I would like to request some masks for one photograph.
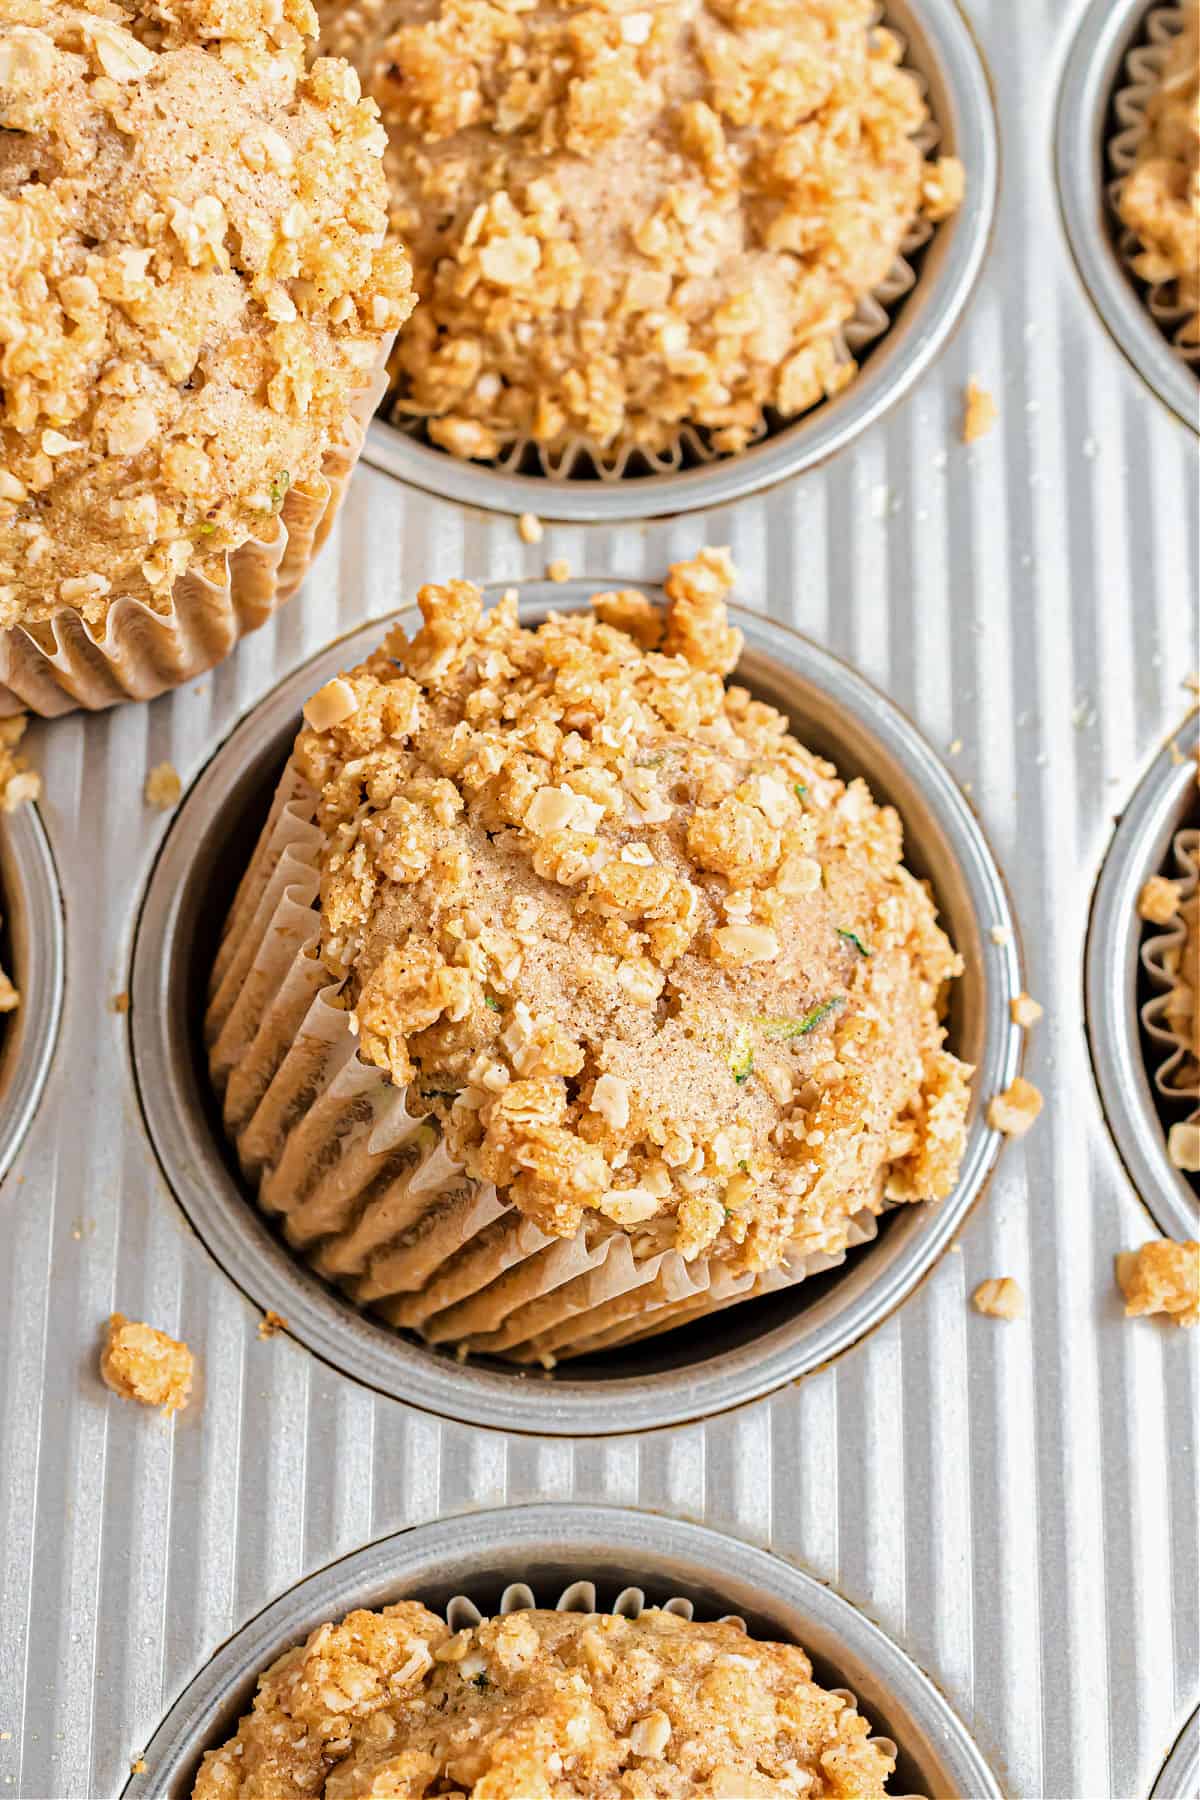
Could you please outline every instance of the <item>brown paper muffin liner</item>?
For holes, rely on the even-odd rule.
[[[685,423],[661,450],[619,440],[607,446],[581,433],[550,449],[525,436],[517,434],[503,442],[498,456],[478,463],[503,473],[541,476],[551,480],[590,479],[613,485],[627,478],[672,474],[688,468],[729,460],[736,453],[717,449],[706,429]],[[882,282],[859,301],[853,313],[833,338],[836,361],[856,361],[889,330],[898,305],[916,285],[918,277],[913,261],[929,243],[936,228],[926,217],[917,216],[902,241],[900,251]],[[383,407],[385,419],[393,427],[441,454],[451,455],[429,437],[426,418],[405,413],[402,401],[392,401]],[[799,423],[819,406],[819,401],[802,413],[786,416],[770,412],[750,440],[751,446]],[[930,118],[911,138],[927,158],[942,136],[936,123]],[[928,85],[918,71],[909,70],[924,95]],[[904,39],[894,32],[901,44],[903,64]]]
[[[227,656],[240,638],[257,629],[296,591],[328,535],[359,456],[368,423],[386,387],[386,355],[381,355],[365,384],[356,391],[345,420],[313,478],[292,485],[263,537],[252,537],[224,557],[224,578],[217,583],[190,571],[174,584],[168,609],[160,613],[144,601],[121,597],[111,605],[98,632],[68,607],[49,620],[0,631],[0,717],[25,710],[50,718],[78,708],[97,710],[128,700],[148,700],[208,671]]]
[[[799,1254],[765,1275],[737,1274],[703,1256],[689,1262],[645,1233],[634,1239],[597,1214],[573,1239],[550,1237],[487,1183],[476,1182],[453,1163],[435,1127],[408,1112],[403,1092],[359,1058],[338,985],[319,961],[318,866],[322,838],[315,821],[315,793],[290,762],[230,913],[212,976],[205,1030],[211,1076],[223,1104],[224,1127],[263,1209],[278,1219],[290,1246],[359,1305],[431,1342],[548,1366],[558,1359],[643,1338],[840,1265],[845,1252]],[[866,1242],[877,1232],[874,1214],[866,1209],[850,1219],[847,1248]]]
[[[1156,6],[1149,9],[1139,41],[1128,51],[1112,101],[1112,115],[1116,128],[1107,143],[1108,162],[1113,178],[1107,186],[1118,252],[1130,279],[1144,296],[1149,311],[1180,359],[1200,375],[1200,342],[1187,340],[1182,336],[1194,309],[1180,303],[1174,282],[1147,285],[1132,266],[1144,247],[1140,239],[1123,225],[1118,210],[1122,183],[1135,165],[1146,126],[1146,108],[1158,88],[1171,43],[1184,27],[1184,11],[1178,6]]]
[[[1156,992],[1141,1008],[1142,1027],[1159,1052],[1153,1075],[1157,1090],[1171,1105],[1194,1103],[1187,1117],[1170,1126],[1167,1149],[1175,1165],[1188,1173],[1200,1173],[1200,1021],[1196,1018],[1200,997],[1200,969],[1185,969],[1182,958],[1189,938],[1184,917],[1179,915],[1166,927],[1143,941],[1140,960]],[[1172,842],[1171,869],[1180,886],[1180,912],[1200,902],[1200,827],[1178,831]]]

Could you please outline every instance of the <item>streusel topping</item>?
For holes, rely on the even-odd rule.
[[[535,630],[520,627],[514,593],[485,613],[480,592],[463,581],[421,590],[424,626],[411,641],[398,629],[371,660],[313,696],[296,761],[319,793],[318,819],[328,837],[321,864],[321,955],[341,988],[362,1057],[410,1089],[410,1106],[439,1120],[453,1154],[552,1234],[622,1228],[641,1246],[715,1255],[744,1270],[774,1267],[788,1254],[842,1248],[851,1215],[884,1202],[942,1197],[953,1187],[963,1144],[969,1070],[943,1048],[942,989],[961,970],[926,889],[903,865],[900,819],[789,736],[784,717],[725,680],[742,646],[723,602],[735,574],[724,550],[672,568],[665,614],[636,590],[597,595],[588,614],[552,615]]]
[[[765,408],[792,417],[850,381],[855,365],[838,348],[840,327],[888,273],[915,219],[946,217],[961,201],[964,170],[952,157],[928,162],[916,137],[929,115],[893,34],[874,26],[875,0],[603,0],[562,6],[531,0],[322,0],[323,44],[352,59],[384,114],[393,226],[411,247],[421,305],[393,360],[399,412],[426,417],[434,441],[461,456],[491,458],[513,437],[531,437],[552,451],[583,436],[599,446],[667,447],[686,421],[707,428],[718,451],[738,451],[763,431]]]
[[[807,1655],[796,1646],[751,1640],[735,1623],[697,1623],[653,1608],[634,1621],[619,1616],[530,1610],[488,1620],[456,1633],[416,1601],[404,1601],[377,1612],[355,1611],[338,1625],[325,1624],[263,1674],[254,1705],[230,1743],[204,1757],[193,1800],[270,1800],[454,1794],[461,1800],[621,1800],[633,1794],[664,1800],[708,1796],[739,1800],[762,1796],[878,1800],[895,1765],[890,1744],[869,1737],[869,1725],[846,1696],[817,1687]]]
[[[305,40],[316,28],[310,0],[189,0],[169,6],[145,0],[0,0],[0,626],[41,620],[68,606],[99,626],[114,598],[130,595],[164,607],[176,580],[190,570],[220,577],[222,555],[255,534],[270,538],[289,486],[311,482],[384,343],[411,307],[409,262],[399,244],[387,244],[382,129],[351,68],[330,58],[304,69]]]
[[[1159,87],[1146,107],[1146,126],[1133,170],[1121,182],[1118,203],[1120,218],[1143,246],[1131,264],[1138,277],[1153,287],[1174,284],[1176,303],[1188,313],[1180,332],[1181,343],[1200,343],[1200,0],[1193,0],[1184,8],[1184,26],[1166,56]]]
[[[1163,1314],[1184,1328],[1200,1323],[1200,1242],[1157,1239],[1146,1242],[1136,1252],[1122,1252],[1116,1259],[1117,1280],[1126,1301],[1125,1312],[1130,1317]]]

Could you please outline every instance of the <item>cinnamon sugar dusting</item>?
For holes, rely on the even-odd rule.
[[[784,717],[726,679],[742,649],[724,602],[735,575],[726,551],[709,550],[670,571],[665,612],[634,589],[594,596],[590,609],[522,629],[511,593],[485,613],[480,592],[463,581],[421,590],[422,628],[411,641],[398,629],[365,665],[337,679],[338,701],[325,728],[302,731],[295,759],[320,796],[322,959],[341,987],[361,1056],[409,1090],[409,1107],[436,1120],[454,1157],[552,1234],[629,1232],[637,1254],[670,1249],[758,1272],[794,1255],[843,1249],[853,1214],[949,1194],[962,1153],[970,1071],[945,1049],[941,1012],[946,984],[962,970],[925,888],[904,868],[899,817],[789,736]]]
[[[699,1795],[882,1799],[895,1762],[889,1742],[874,1738],[849,1696],[817,1686],[806,1654],[796,1646],[752,1640],[733,1623],[696,1623],[653,1608],[638,1618],[534,1610],[517,1612],[456,1633],[416,1601],[406,1600],[377,1612],[356,1611],[339,1624],[324,1624],[262,1675],[254,1705],[229,1743],[204,1757],[193,1800],[276,1800],[283,1795],[339,1796],[452,1794],[463,1800],[543,1796],[612,1800],[634,1794],[673,1800]]]
[[[668,449],[684,424],[705,428],[717,452],[737,452],[761,435],[771,412],[790,419],[845,386],[856,372],[839,335],[861,301],[885,280],[916,221],[944,219],[960,204],[965,174],[953,157],[927,160],[919,136],[930,120],[917,80],[900,65],[900,42],[877,23],[874,0],[603,0],[568,5],[510,0],[322,0],[323,44],[353,61],[384,116],[393,227],[411,248],[421,305],[393,355],[396,409],[425,419],[432,441],[460,457],[491,459],[513,438],[531,438],[553,454],[583,439],[603,448]]]

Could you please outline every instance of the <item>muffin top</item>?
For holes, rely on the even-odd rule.
[[[817,1687],[807,1655],[796,1646],[750,1640],[734,1622],[698,1624],[654,1608],[635,1621],[611,1615],[525,1610],[456,1633],[417,1602],[405,1601],[376,1613],[357,1610],[339,1625],[325,1624],[268,1670],[234,1740],[204,1757],[193,1800],[280,1800],[319,1795],[329,1800],[450,1793],[479,1800],[627,1800],[680,1800],[699,1795],[751,1800],[755,1796],[853,1796],[860,1800],[884,1795],[894,1761],[889,1743],[869,1738],[869,1727],[846,1695]]]
[[[1181,328],[1186,342],[1200,342],[1200,0],[1194,0],[1184,8],[1184,25],[1165,58],[1159,86],[1146,107],[1146,125],[1133,170],[1122,181],[1117,204],[1121,220],[1143,245],[1132,264],[1135,274],[1152,286],[1177,283],[1177,301],[1190,315]]]
[[[918,213],[944,217],[962,196],[962,167],[950,159],[928,164],[915,134],[929,121],[922,95],[889,31],[873,28],[876,0],[594,0],[590,5],[459,0],[322,0],[323,44],[352,59],[385,116],[393,226],[411,247],[420,308],[393,361],[398,411],[427,417],[429,435],[450,452],[487,459],[515,437],[531,437],[551,450],[576,442],[664,449],[687,422],[707,428],[717,451],[739,451],[764,429],[766,408],[790,417],[846,384],[854,366],[838,346],[839,328],[887,274]]]
[[[371,660],[314,695],[295,751],[322,825],[320,946],[366,1060],[409,1089],[409,1108],[436,1116],[454,1156],[552,1234],[619,1229],[633,1233],[635,1255],[673,1246],[689,1259],[705,1251],[743,1271],[773,1268],[789,1254],[842,1248],[855,1212],[949,1193],[962,1151],[969,1071],[943,1048],[940,994],[961,963],[938,925],[928,890],[903,867],[900,819],[789,736],[783,716],[722,679],[740,655],[723,599],[735,575],[726,552],[710,550],[670,571],[665,613],[635,590],[596,595],[589,609],[522,629],[513,592],[485,613],[479,591],[462,581],[420,591],[424,626],[410,642],[398,628]]]
[[[381,125],[350,67],[329,58],[304,69],[305,38],[316,28],[309,0],[0,0],[0,627],[41,620],[68,606],[99,627],[112,600],[129,595],[164,608],[175,580],[190,570],[221,578],[223,553],[254,535],[271,539],[288,486],[312,481],[388,336],[410,310],[410,267],[399,245],[386,246]]]

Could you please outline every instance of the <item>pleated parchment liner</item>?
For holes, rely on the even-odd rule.
[[[320,834],[313,790],[290,762],[230,913],[212,975],[205,1029],[210,1071],[243,1172],[265,1212],[277,1218],[290,1246],[359,1305],[433,1343],[550,1366],[556,1359],[629,1342],[839,1266],[844,1255],[801,1255],[765,1275],[737,1274],[703,1257],[686,1262],[676,1250],[641,1246],[598,1214],[571,1240],[549,1237],[487,1184],[476,1183],[453,1164],[434,1127],[407,1112],[405,1094],[360,1058],[334,982],[317,957]],[[877,1231],[868,1209],[850,1220],[848,1248],[864,1243]]]
[[[1139,238],[1123,226],[1118,209],[1122,183],[1134,167],[1146,128],[1146,108],[1160,86],[1164,65],[1174,41],[1184,27],[1184,10],[1177,6],[1151,8],[1137,44],[1128,51],[1111,105],[1117,128],[1107,144],[1108,162],[1113,175],[1108,190],[1117,249],[1130,279],[1145,297],[1148,309],[1179,358],[1200,376],[1200,342],[1183,336],[1196,309],[1180,303],[1175,282],[1147,285],[1132,267],[1145,247]]]
[[[1184,957],[1189,944],[1188,917],[1192,918],[1190,941],[1193,962],[1200,960],[1200,924],[1195,915],[1200,902],[1200,827],[1178,831],[1172,842],[1171,875],[1180,883],[1180,911],[1167,927],[1144,940],[1140,960],[1156,992],[1140,1009],[1145,1032],[1161,1053],[1153,1072],[1156,1089],[1172,1109],[1192,1104],[1187,1117],[1169,1125],[1168,1152],[1175,1166],[1191,1174],[1200,1173],[1200,1030],[1195,1012],[1200,1002],[1200,967],[1185,968]]]
[[[224,579],[217,583],[191,571],[175,582],[168,611],[159,612],[142,600],[121,597],[111,605],[98,632],[68,606],[49,620],[0,631],[0,717],[26,710],[48,718],[79,708],[98,710],[126,700],[148,700],[202,674],[225,658],[240,638],[260,627],[296,591],[329,533],[360,453],[366,428],[386,386],[386,357],[382,355],[353,399],[342,429],[333,439],[314,478],[293,484],[261,537],[252,537],[224,557]]]
[[[520,474],[556,480],[591,479],[615,485],[624,479],[673,474],[685,469],[722,462],[737,454],[715,449],[708,429],[685,424],[662,450],[631,444],[603,445],[581,433],[552,450],[523,435],[505,441],[498,456],[480,465],[508,475]],[[882,283],[862,299],[833,342],[838,361],[857,360],[886,333],[901,302],[915,287],[919,278],[914,262],[933,237],[934,225],[918,215],[902,241],[900,251]],[[424,418],[407,415],[401,403],[385,401],[382,414],[388,424],[438,454],[451,455],[429,437]],[[767,418],[750,442],[757,443],[800,425],[821,403],[803,413],[785,416],[768,409]],[[931,119],[911,138],[926,158],[940,141],[940,127]],[[928,82],[917,70],[908,69],[924,95]]]

